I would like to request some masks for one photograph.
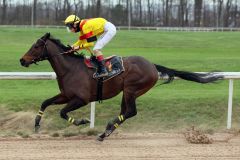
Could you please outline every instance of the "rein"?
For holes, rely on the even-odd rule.
[[[46,41],[40,38],[41,39],[37,39],[43,42],[44,43],[43,47],[44,47],[41,54],[36,59],[32,60],[33,63],[37,65],[38,65],[37,62],[45,60],[49,60],[50,57],[51,59],[57,56],[60,56],[65,54],[67,54],[63,52],[63,53],[56,54],[52,55],[49,54],[48,48],[48,44],[47,40],[49,40],[48,38]],[[59,75],[56,76],[58,77],[62,77],[68,73],[68,71],[64,72],[63,74]]]
[[[49,59],[49,55],[48,57],[49,53],[48,55],[47,41],[44,41],[44,40],[40,38],[41,39],[37,39],[43,42],[44,43],[44,47],[42,52],[39,57],[31,61],[35,64],[38,65],[37,62]],[[61,53],[51,56],[53,57],[66,54],[73,52],[79,53],[76,51],[68,50],[70,51],[63,52],[59,52]]]

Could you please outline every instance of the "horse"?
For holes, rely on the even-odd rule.
[[[30,65],[44,60],[48,60],[56,74],[60,93],[46,100],[41,104],[40,109],[35,119],[35,131],[39,131],[41,118],[46,108],[51,105],[66,104],[60,111],[60,117],[77,126],[91,122],[87,119],[76,119],[68,116],[68,113],[84,106],[91,102],[99,100],[98,93],[98,89],[97,85],[100,79],[94,79],[92,75],[94,74],[95,70],[86,66],[84,62],[86,58],[85,56],[78,56],[74,54],[61,54],[68,52],[70,48],[61,43],[61,41],[52,37],[49,32],[36,41],[26,53],[22,57],[20,60],[21,65],[28,68]],[[119,115],[107,123],[105,131],[97,137],[98,141],[102,141],[107,137],[119,126],[128,119],[137,115],[136,103],[136,99],[147,92],[155,85],[159,78],[159,75],[165,76],[169,79],[163,83],[169,83],[173,81],[174,77],[178,77],[182,79],[199,83],[210,83],[222,79],[222,77],[211,72],[203,74],[176,70],[152,63],[140,56],[131,56],[127,57],[122,57],[123,67],[124,65],[124,71],[120,74],[108,80],[103,82],[102,91],[102,100],[109,99],[117,95],[121,92],[123,92],[121,103],[121,109]]]

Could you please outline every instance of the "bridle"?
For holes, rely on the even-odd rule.
[[[36,58],[32,60],[32,63],[36,64],[37,65],[38,65],[37,62],[45,60],[48,60],[49,58],[47,43],[47,41],[46,41],[41,38],[36,41],[38,42],[39,40],[42,41],[44,43],[43,47],[44,47],[41,54]],[[71,50],[64,52],[59,52],[61,53],[51,56],[52,57],[57,56],[64,55],[75,52],[78,54],[80,54],[75,50]],[[70,48],[72,47],[70,46],[69,46]]]
[[[32,60],[33,63],[37,65],[39,65],[36,63],[40,61],[47,60],[49,58],[48,55],[48,53],[47,42],[40,38],[41,39],[36,40],[39,41],[39,40],[42,41],[44,43],[44,47],[41,54],[40,55],[40,56]]]

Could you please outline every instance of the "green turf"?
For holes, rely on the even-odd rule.
[[[104,50],[105,56],[114,54],[123,56],[138,55],[142,56],[152,62],[180,70],[197,71],[211,71],[215,70],[222,71],[239,71],[240,65],[239,66],[240,58],[239,54],[240,50],[240,32],[169,32],[147,31],[118,31],[116,36],[110,44],[108,44]],[[122,129],[129,130],[148,130],[157,131],[177,129],[192,125],[209,129],[223,129],[226,125],[227,104],[228,96],[228,81],[223,81],[219,83],[204,85],[180,80],[176,80],[171,84],[167,85],[157,86],[152,89],[146,94],[137,100],[138,115],[134,118],[125,123]],[[61,39],[64,44],[71,44],[77,39],[77,34],[67,33],[65,29],[42,29],[20,28],[0,28],[0,72],[5,71],[53,71],[47,62],[41,62],[39,66],[33,65],[28,68],[21,67],[19,63],[20,58],[30,47],[33,43],[45,33],[49,32],[57,38]],[[9,81],[0,80],[0,105],[15,111],[23,111],[32,110],[37,111],[41,102],[45,99],[55,95],[59,92],[56,81],[52,80],[32,81],[22,80],[18,81],[14,80]],[[115,98],[106,101],[102,104],[97,104],[96,113],[96,125],[102,127],[106,124],[108,120],[119,113],[121,94]],[[69,125],[58,117],[60,107],[55,106],[48,109],[48,113],[46,117],[50,117],[56,122],[54,127],[61,129]],[[237,97],[240,97],[238,92],[240,85],[239,81],[234,81],[234,126],[236,127],[240,120],[238,116],[240,103]],[[77,116],[89,116],[89,106],[70,114]]]

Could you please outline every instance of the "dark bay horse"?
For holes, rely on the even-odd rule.
[[[27,52],[20,60],[21,65],[27,67],[32,64],[44,60],[48,60],[56,74],[60,92],[59,94],[44,101],[41,106],[35,120],[35,126],[36,132],[40,127],[40,123],[41,117],[48,106],[55,104],[66,104],[66,106],[60,110],[60,116],[64,119],[77,126],[83,124],[90,122],[86,119],[75,119],[67,115],[67,113],[75,110],[92,102],[97,100],[97,80],[92,78],[94,70],[87,67],[84,63],[84,56],[80,57],[73,54],[59,54],[69,50],[69,47],[64,46],[60,41],[51,37],[49,32],[44,35],[44,36],[37,40]],[[120,125],[127,119],[137,115],[136,103],[135,102],[137,98],[145,93],[153,87],[158,80],[159,75],[158,72],[169,77],[168,83],[175,77],[178,77],[189,81],[193,81],[199,83],[207,83],[216,81],[223,77],[212,74],[201,74],[182,71],[179,71],[155,64],[153,64],[141,57],[137,56],[123,57],[123,63],[125,71],[119,75],[103,83],[103,88],[102,99],[108,99],[113,97],[123,91],[120,114],[107,124],[106,129],[97,139],[101,141],[108,136]]]

